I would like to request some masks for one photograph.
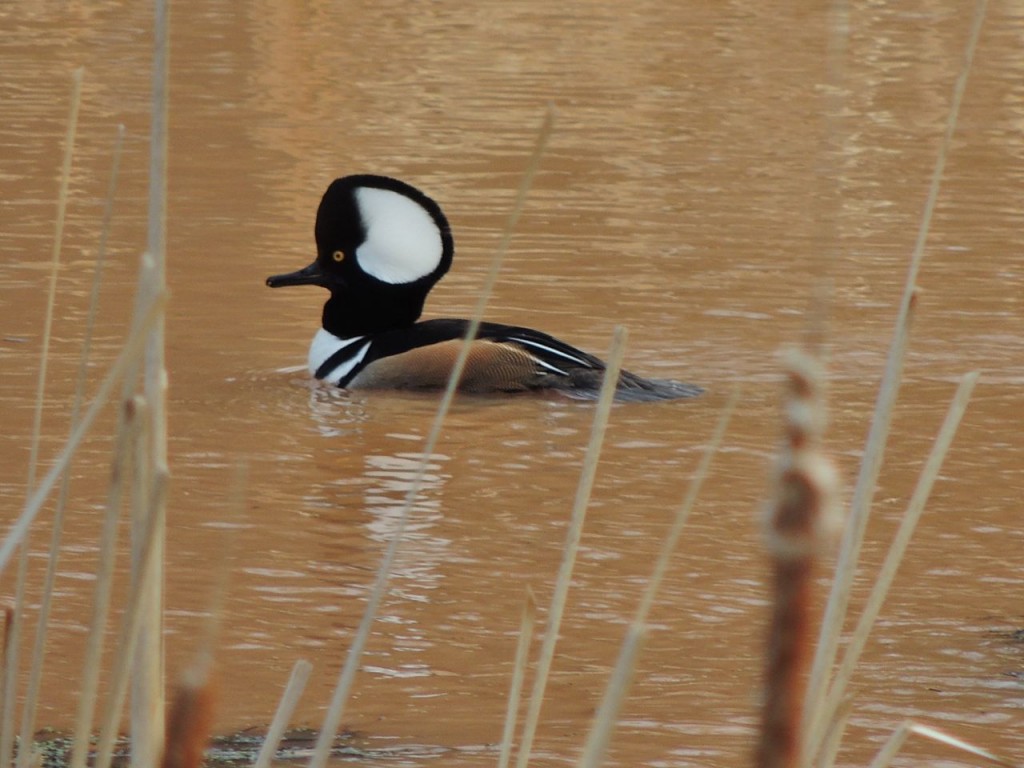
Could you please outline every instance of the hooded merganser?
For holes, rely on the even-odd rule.
[[[349,389],[432,389],[444,387],[470,322],[463,319],[437,319],[418,322],[428,292],[452,266],[453,241],[447,220],[438,204],[419,190],[397,179],[374,175],[351,175],[332,182],[318,206],[315,228],[317,259],[305,269],[267,278],[267,286],[319,285],[332,293],[322,309],[322,328],[315,334],[308,356],[309,370],[318,379]],[[485,322],[480,325],[460,383],[460,391],[485,393],[554,390],[583,400],[597,397],[605,365],[600,360],[542,332],[525,328]],[[667,380],[650,380],[622,371],[615,398],[630,401],[663,400],[699,395],[700,387]]]

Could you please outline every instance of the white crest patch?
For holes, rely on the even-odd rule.
[[[327,361],[329,357],[342,348],[359,341],[365,337],[340,338],[321,327],[316,333],[311,344],[308,355],[308,367],[311,375],[315,375],[317,370]],[[369,340],[357,348],[353,347],[351,355],[341,361],[322,379],[329,383],[336,384],[358,364],[366,354],[371,343]]]
[[[354,192],[366,231],[366,239],[356,250],[356,257],[360,266],[365,272],[382,281],[393,284],[412,282],[433,272],[440,263],[443,253],[443,244],[440,230],[428,211],[412,199],[391,190],[369,187],[360,187]]]

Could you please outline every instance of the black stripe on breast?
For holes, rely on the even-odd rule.
[[[367,343],[368,339],[364,336],[360,336],[332,353],[315,371],[314,377],[319,380],[327,378],[333,370],[354,355],[363,346]],[[354,370],[340,380],[338,385],[343,387],[362,366],[355,366]]]

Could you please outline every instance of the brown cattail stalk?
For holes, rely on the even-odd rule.
[[[767,509],[767,541],[773,569],[774,607],[769,631],[760,739],[754,764],[760,768],[797,768],[801,755],[800,725],[806,683],[805,672],[809,656],[812,575],[817,555],[819,533],[830,509],[835,483],[834,467],[823,453],[820,444],[824,424],[823,375],[817,359],[805,352],[791,354],[788,366],[785,408],[785,441],[776,471],[774,496]]]
[[[215,688],[211,675],[209,659],[204,658],[194,665],[183,677],[167,717],[165,743],[161,768],[201,768],[213,723]]]

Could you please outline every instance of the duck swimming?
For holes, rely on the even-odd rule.
[[[322,310],[322,326],[313,338],[308,357],[309,369],[314,378],[348,389],[428,390],[444,388],[470,321],[465,319],[419,319],[428,293],[451,267],[454,247],[449,224],[438,203],[406,182],[385,176],[353,175],[334,180],[324,193],[317,212],[315,228],[317,258],[304,269],[267,278],[269,288],[314,284],[331,292]],[[473,342],[459,388],[462,392],[481,393],[556,392],[579,399],[595,399],[606,367],[601,360],[547,334],[530,328],[483,322]],[[622,370],[616,388],[617,401],[647,401],[694,397],[703,391],[697,386],[668,380],[648,379]]]

